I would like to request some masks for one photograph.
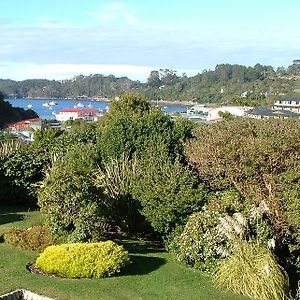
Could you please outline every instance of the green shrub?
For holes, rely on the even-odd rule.
[[[214,277],[214,281],[216,285],[224,287],[238,294],[249,296],[251,298],[259,300],[280,300],[289,299],[287,294],[288,288],[288,282],[284,271],[277,263],[270,250],[256,243],[242,241],[235,244],[236,246],[234,253],[228,258],[221,262],[220,266]]]
[[[296,260],[297,275],[298,281],[298,285],[297,289],[298,288],[296,292],[296,299],[299,300],[300,300],[300,255],[299,255]]]
[[[10,154],[0,167],[1,171],[3,174],[3,189],[1,185],[0,196],[3,200],[2,201],[8,204],[16,203],[29,204],[29,205],[36,204],[36,198],[37,184],[43,177],[43,169],[48,160],[48,158],[43,150],[36,149],[31,146],[24,146],[18,149],[17,149]],[[10,194],[10,198],[6,196]]]
[[[21,248],[34,251],[39,251],[39,252],[43,250],[47,247],[53,244],[54,240],[48,228],[41,226],[34,226],[34,227],[23,229],[9,228],[4,234],[4,241],[15,246]]]
[[[203,209],[203,211],[192,214],[189,218],[187,223],[184,228],[183,232],[178,236],[174,238],[173,251],[175,253],[177,260],[182,262],[191,267],[203,270],[204,271],[210,271],[214,270],[219,261],[222,257],[226,257],[229,253],[229,244],[225,236],[221,234],[218,230],[219,219],[221,215],[217,212],[209,212]]]
[[[68,151],[63,158],[57,159],[53,164],[48,176],[44,179],[40,188],[38,198],[38,203],[41,208],[41,212],[46,216],[46,222],[55,238],[65,237],[65,240],[69,242],[78,242],[90,240],[96,224],[102,220],[105,213],[104,197],[102,197],[101,191],[94,184],[92,177],[93,171],[96,166],[96,156],[94,147],[90,145],[79,146],[79,144],[76,149]]]
[[[192,165],[196,167],[199,176],[212,190],[222,190],[233,186],[245,198],[245,204],[258,206],[264,201],[268,209],[269,222],[278,242],[282,247],[281,255],[289,255],[283,249],[293,243],[299,250],[300,234],[300,222],[299,211],[300,179],[299,175],[300,167],[300,123],[296,120],[289,119],[257,120],[240,118],[231,121],[218,123],[211,126],[199,125],[194,132],[195,138],[185,145],[185,154]]]
[[[176,227],[185,225],[188,218],[193,212],[200,210],[205,200],[207,192],[205,188],[198,180],[194,172],[186,166],[181,163],[179,159],[171,159],[168,153],[167,147],[160,140],[156,140],[148,145],[148,150],[143,158],[138,161],[135,177],[132,183],[132,195],[141,202],[141,212],[151,224],[154,230],[166,236],[173,232]]]
[[[134,155],[139,159],[147,151],[149,144],[155,142],[159,139],[167,146],[169,156],[175,157],[183,154],[183,141],[192,136],[191,135],[192,122],[181,119],[173,122],[170,116],[165,114],[160,110],[155,108],[151,109],[143,96],[135,95],[131,93],[124,93],[118,101],[112,101],[110,104],[110,110],[101,121],[101,134],[98,143],[98,147],[101,151],[103,160],[109,158],[119,158],[124,154],[130,158]]]
[[[124,248],[111,241],[105,241],[107,242],[89,243],[82,243],[66,244],[51,246],[45,249],[45,251],[36,259],[36,266],[46,272],[61,275],[59,276],[70,278],[90,278],[92,277],[97,278],[111,276],[118,272],[130,262],[128,252],[123,249]]]
[[[210,272],[214,270],[221,259],[227,257],[231,252],[232,244],[236,238],[238,239],[245,238],[248,232],[248,222],[244,214],[239,212],[243,207],[243,200],[237,191],[233,189],[228,189],[223,191],[219,191],[215,193],[212,192],[208,195],[206,204],[201,211],[191,214],[182,231],[173,237],[168,246],[173,253],[175,253],[177,259],[189,266],[195,268]]]

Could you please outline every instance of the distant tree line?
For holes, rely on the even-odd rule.
[[[296,88],[299,83],[300,67],[299,60],[294,60],[292,65],[287,68],[279,68],[276,70],[271,66],[265,66],[257,63],[254,67],[248,67],[240,65],[222,64],[217,65],[214,70],[205,70],[195,76],[189,77],[185,74],[179,75],[173,69],[163,69],[151,71],[146,83],[137,82],[125,77],[118,78],[112,75],[106,76],[100,74],[96,74],[87,76],[80,75],[68,80],[59,80],[61,81],[39,79],[19,81],[7,80],[0,79],[0,89],[7,97],[16,98],[89,98],[95,97],[102,98],[109,98],[117,96],[127,91],[137,91],[143,93],[148,100],[185,101],[190,100],[201,103],[230,103],[233,97],[240,96],[259,103],[265,102],[267,98],[274,97],[281,95],[293,95]]]

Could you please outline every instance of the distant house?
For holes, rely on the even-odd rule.
[[[223,106],[221,107],[220,107],[212,109],[208,112],[207,121],[213,122],[217,121],[221,121],[223,119],[220,113],[229,113],[234,116],[237,117],[241,117],[245,116],[245,112],[250,108],[248,107],[230,106]]]
[[[292,111],[290,110],[286,110],[280,109],[282,110],[277,110],[266,108],[257,108],[247,112],[246,115],[251,118],[259,119],[263,119],[276,118],[276,119],[281,118],[285,119],[290,118],[294,118],[298,119],[300,118],[300,114]]]
[[[206,105],[202,104],[198,104],[193,106],[188,109],[187,110],[187,118],[191,120],[206,120],[209,112],[211,109],[212,108],[208,108]]]
[[[239,117],[241,117],[245,115],[245,111],[249,110],[250,108],[249,107],[231,106],[223,106],[215,108],[210,108],[205,105],[201,104],[199,104],[192,107],[187,110],[187,118],[191,120],[204,120],[210,122],[214,122],[223,120],[222,115],[221,117],[220,113],[229,113],[234,116]]]
[[[70,120],[82,119],[88,121],[94,121],[98,120],[101,117],[94,108],[67,108],[59,111],[59,113],[55,115],[57,121],[64,122]]]
[[[248,91],[246,91],[242,93],[241,94],[240,96],[243,98],[246,98],[248,94]]]
[[[38,130],[42,130],[44,126],[43,120],[40,118],[31,118],[33,119],[28,119],[13,123],[8,124],[8,130],[20,137],[22,139],[29,141],[33,141],[34,137],[34,132]]]
[[[289,98],[291,99],[280,100],[280,99],[275,102],[273,106],[273,109],[276,110],[284,110],[291,111],[296,113],[300,113],[300,99],[298,98]]]

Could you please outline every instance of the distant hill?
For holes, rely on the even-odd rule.
[[[253,67],[248,67],[240,65],[222,64],[216,66],[214,70],[205,70],[195,76],[189,77],[184,74],[178,76],[177,72],[169,69],[152,70],[146,83],[137,82],[125,77],[118,78],[112,75],[106,76],[97,74],[86,76],[81,75],[77,76],[72,79],[59,81],[39,79],[19,81],[7,80],[0,80],[0,90],[9,97],[16,98],[110,98],[121,94],[126,91],[136,91],[145,94],[149,100],[183,101],[192,100],[201,103],[230,103],[232,98],[240,97],[261,103],[265,102],[276,97],[286,95],[290,96],[299,95],[300,89],[300,60],[295,60],[292,65],[287,68],[279,68],[276,70],[271,66],[266,66],[257,64]]]
[[[4,129],[6,125],[10,123],[15,122],[26,119],[38,117],[38,115],[32,110],[25,110],[21,108],[14,108],[9,102],[5,101],[4,100],[4,96],[1,92],[0,95],[0,129]]]
[[[124,92],[140,86],[140,83],[129,79],[126,77],[117,78],[113,75],[107,76],[96,74],[87,76],[80,75],[73,78],[74,79],[57,81],[55,80],[33,79],[21,81],[5,80],[0,80],[0,90],[9,97],[14,98],[77,98],[84,97],[89,98],[94,97],[105,98],[119,95]]]

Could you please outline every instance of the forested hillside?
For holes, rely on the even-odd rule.
[[[19,121],[24,119],[38,117],[38,115],[32,110],[25,110],[21,108],[16,108],[12,107],[12,105],[6,101],[4,101],[4,97],[2,93],[0,91],[0,129],[4,128],[8,123]]]
[[[80,75],[68,80],[55,81],[36,79],[20,81],[6,80],[0,80],[0,89],[7,97],[18,98],[102,98],[108,98],[117,96],[126,91],[134,90],[145,94],[148,99],[152,100],[183,101],[192,100],[201,103],[218,103],[222,102],[229,103],[234,96],[246,98],[253,101],[261,102],[265,102],[267,98],[273,98],[279,95],[292,95],[299,93],[300,89],[300,60],[295,60],[292,65],[287,68],[279,68],[275,71],[273,67],[257,64],[253,67],[248,67],[240,65],[221,64],[216,66],[215,70],[205,70],[195,76],[189,77],[184,74],[179,75],[176,71],[168,69],[152,70],[145,84],[138,81],[134,81],[126,77],[118,78],[112,75],[106,76],[97,74],[86,76]]]

